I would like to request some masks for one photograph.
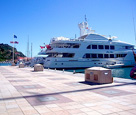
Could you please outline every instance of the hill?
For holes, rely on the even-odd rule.
[[[1,43],[0,46],[0,61],[12,60],[13,52],[13,47],[7,44],[5,44]],[[17,50],[18,49],[14,48],[15,55],[14,53],[15,57],[16,60],[17,58],[18,57],[27,57],[21,52],[17,51]]]

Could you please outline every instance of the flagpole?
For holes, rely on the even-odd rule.
[[[31,60],[32,58],[32,42],[31,44]]]
[[[13,36],[13,64],[14,62],[14,34]]]

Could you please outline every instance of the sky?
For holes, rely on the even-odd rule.
[[[18,51],[20,51],[26,55],[27,55],[27,44],[29,38],[29,47],[30,53],[29,58],[31,54],[31,43],[32,45],[32,56],[35,56],[40,50],[40,46],[43,46],[45,42],[45,44],[49,44],[51,38],[56,37],[61,37],[59,36],[67,37],[72,39],[75,38],[75,33],[78,38],[80,36],[80,32],[78,26],[79,23],[85,21],[85,14],[88,21],[89,26],[97,33],[102,35],[111,36],[118,36],[117,40],[124,41],[136,45],[134,26],[136,29],[136,0],[0,0],[0,43],[8,44],[12,46],[9,41],[13,41],[13,35],[17,35],[17,39],[14,39],[20,43],[15,45]],[[135,27],[134,25],[135,22]]]

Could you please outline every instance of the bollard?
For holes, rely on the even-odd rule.
[[[74,69],[73,72],[74,75],[76,73]]]
[[[16,64],[14,63],[12,63],[11,66],[16,66]]]
[[[34,71],[43,71],[43,65],[39,64],[35,64],[34,67]]]
[[[23,65],[25,64],[21,62],[19,65],[19,68],[24,68],[25,65]]]

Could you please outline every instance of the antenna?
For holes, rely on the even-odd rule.
[[[134,15],[133,17],[133,21],[134,31],[135,41],[136,43],[136,33],[135,24]]]
[[[132,14],[133,22],[134,30],[135,42],[136,44],[136,32],[135,25],[134,14],[133,10],[134,10],[132,5]]]
[[[87,23],[87,19],[85,14],[85,20]]]

